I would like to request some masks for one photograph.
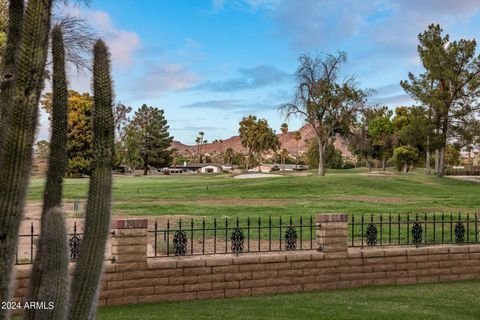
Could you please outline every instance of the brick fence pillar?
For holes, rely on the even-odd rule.
[[[117,271],[138,270],[145,270],[147,266],[147,235],[148,219],[135,219],[133,220],[116,220],[112,221],[112,229],[113,233],[111,243],[112,249],[112,254],[115,260]]]
[[[339,253],[346,253],[348,250],[348,222],[346,214],[318,214],[316,217],[316,236],[319,250],[328,253],[332,252]]]

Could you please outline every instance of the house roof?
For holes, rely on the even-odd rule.
[[[180,165],[172,166],[169,168],[176,169],[180,169],[184,168],[189,169],[187,168],[194,169],[198,169],[209,166],[214,166],[220,168],[221,168],[221,165],[214,164],[210,163],[191,163],[193,164]]]

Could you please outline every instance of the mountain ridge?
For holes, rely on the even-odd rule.
[[[281,149],[286,148],[290,154],[295,155],[298,153],[303,153],[308,149],[307,140],[315,138],[315,135],[313,129],[310,124],[306,124],[297,131],[300,131],[302,139],[297,143],[294,138],[294,131],[290,132],[277,134],[281,144]],[[246,149],[242,146],[239,135],[236,135],[217,143],[207,143],[201,146],[201,152],[205,154],[210,154],[222,152],[231,147],[236,152],[245,153]],[[176,148],[179,155],[197,155],[198,145],[188,145],[176,140],[172,142],[171,148]],[[345,141],[341,136],[337,135],[334,144],[335,148],[341,152],[346,159],[353,159],[354,156],[349,149]]]

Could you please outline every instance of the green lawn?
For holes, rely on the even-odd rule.
[[[307,177],[287,176],[280,178],[252,179],[238,180],[226,175],[168,176],[136,177],[116,177],[114,185],[114,213],[133,215],[193,215],[207,217],[266,217],[270,216],[295,217],[312,215],[321,212],[327,213],[340,212],[351,214],[367,213],[399,213],[431,211],[476,212],[480,207],[480,184],[424,175],[421,171],[406,175],[396,174],[388,176],[370,176],[362,169],[330,170],[325,177],[311,176]],[[85,198],[89,179],[65,179],[65,197],[67,202],[72,202],[76,198]],[[44,179],[32,179],[29,195],[29,201],[40,201]]]
[[[454,283],[389,287],[374,287],[310,293],[229,299],[182,302],[106,307],[100,309],[98,318],[102,320],[128,320],[167,319],[171,320],[204,319],[212,320],[219,319],[248,319],[252,320],[269,319],[300,319],[304,320],[313,319],[387,319],[391,320],[402,319],[480,319],[480,280]]]

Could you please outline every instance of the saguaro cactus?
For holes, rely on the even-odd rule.
[[[3,60],[2,73],[2,78],[0,84],[0,160],[4,152],[3,143],[6,127],[6,123],[2,124],[8,117],[11,107],[15,76],[15,66],[18,50],[20,43],[24,9],[24,0],[11,0],[9,3],[9,13],[8,36]]]
[[[0,154],[0,214],[0,301],[9,301],[11,294],[11,279],[20,222],[22,218],[32,159],[32,149],[38,114],[38,105],[44,80],[51,15],[52,0],[29,0],[23,18],[21,37],[8,33],[8,41],[16,43],[20,41],[12,75],[15,79],[13,86],[10,90],[11,94],[10,98],[4,101],[11,101],[11,105],[3,106],[2,117],[0,130],[2,146]],[[0,308],[0,319],[8,318],[8,310]],[[15,2],[19,0],[10,0]]]
[[[89,189],[84,237],[72,284],[72,293],[69,297],[67,241],[63,215],[60,209],[62,194],[62,183],[66,165],[66,145],[67,91],[63,42],[61,29],[55,27],[52,33],[52,53],[54,58],[52,116],[52,137],[48,172],[44,195],[44,206],[42,212],[42,231],[33,270],[30,297],[32,301],[54,302],[55,309],[25,314],[26,319],[92,319],[95,314],[99,283],[101,275],[110,220],[114,129],[112,110],[112,84],[110,76],[109,52],[104,42],[99,39],[94,48],[94,117],[93,141],[94,167]],[[39,98],[43,85],[51,15],[52,0],[29,0],[26,11],[23,10],[23,0],[10,0],[10,25],[7,43],[7,50],[0,86],[0,182],[0,278],[0,301],[8,301],[11,295],[12,270],[18,238],[18,228],[22,218],[31,164],[33,140],[37,122]],[[0,320],[9,318],[8,310],[1,308]]]
[[[67,164],[66,146],[67,144],[67,115],[68,93],[65,66],[65,54],[62,30],[60,26],[55,26],[52,31],[52,56],[53,60],[52,89],[52,127],[47,177],[43,197],[44,202],[43,205],[41,221],[41,228],[42,232],[40,237],[35,260],[33,265],[31,282],[29,295],[28,297],[29,301],[41,301],[39,294],[40,285],[44,282],[45,265],[49,252],[44,251],[46,241],[51,241],[51,235],[47,232],[51,229],[47,229],[49,221],[48,216],[50,209],[61,205],[63,190],[63,177],[65,173]],[[32,308],[25,311],[25,319],[35,319],[37,314],[44,318],[44,313]]]
[[[87,204],[84,237],[81,244],[79,257],[73,279],[68,320],[88,319],[94,312],[101,273],[104,259],[106,242],[110,225],[111,205],[112,173],[114,138],[114,126],[112,110],[112,82],[110,76],[110,65],[108,49],[103,41],[99,40],[94,47],[93,84],[94,97],[93,138],[94,169],[90,181]]]
[[[37,297],[33,301],[44,302],[48,308],[42,309],[38,309],[35,314],[35,319],[50,320],[56,320],[65,319],[65,315],[67,310],[68,294],[68,285],[69,281],[68,274],[68,255],[67,236],[65,228],[64,213],[59,207],[53,207],[46,213],[44,221],[45,225],[42,234],[43,240],[39,245],[41,248],[40,252],[47,254],[47,258],[40,260],[38,268],[42,270],[43,276],[39,284],[39,291]]]

